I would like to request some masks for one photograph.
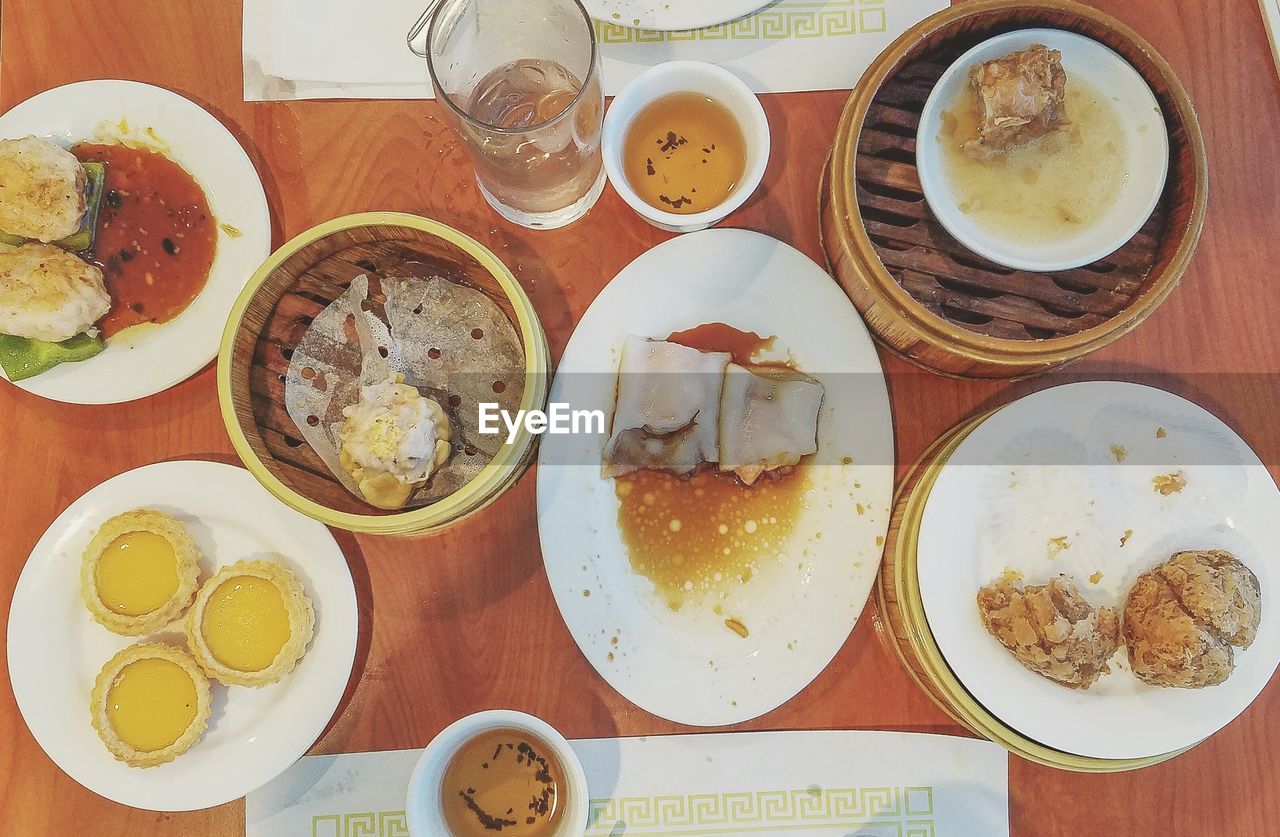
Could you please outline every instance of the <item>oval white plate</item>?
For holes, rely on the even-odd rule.
[[[131,135],[143,135],[149,128],[166,147],[165,153],[190,173],[203,189],[216,221],[241,231],[238,237],[219,229],[215,259],[206,286],[186,310],[167,324],[131,328],[110,339],[104,353],[84,362],[65,364],[15,385],[46,398],[70,403],[103,404],[130,401],[163,391],[195,374],[216,356],[225,321],[238,294],[270,250],[271,234],[267,200],[256,170],[240,143],[214,116],[178,94],[145,83],[117,80],[94,80],[70,84],[39,93],[0,116],[0,137],[11,138],[33,134],[65,145],[112,136],[115,127],[124,119]]]
[[[53,761],[73,779],[101,796],[134,807],[164,811],[201,809],[236,799],[272,780],[302,756],[326,727],[347,685],[354,659],[358,626],[356,595],[347,562],[328,529],[276,502],[243,468],[205,461],[175,461],[150,465],[121,474],[91,489],[58,516],[34,548],[18,581],[10,614],[7,639],[9,673],[18,706],[33,736]],[[148,769],[131,768],[111,756],[91,726],[87,700],[99,669],[116,651],[142,639],[117,636],[95,622],[80,600],[80,554],[99,525],[117,513],[143,506],[169,511],[186,524],[202,553],[202,579],[221,566],[249,557],[282,560],[295,572],[311,598],[316,614],[315,637],[297,669],[278,683],[257,689],[213,684],[213,714],[203,739],[173,762]],[[176,625],[159,636],[182,640]]]
[[[690,605],[671,613],[648,580],[633,572],[617,526],[618,503],[613,484],[598,471],[604,435],[544,435],[540,448],[537,489],[539,531],[545,565],[558,606],[578,646],[604,679],[626,698],[652,714],[701,727],[732,724],[764,714],[793,697],[826,667],[854,627],[876,574],[887,524],[893,473],[893,443],[889,403],[879,360],[861,319],[836,283],[802,253],[768,236],[743,230],[721,229],[694,233],[663,243],[630,263],[595,299],[568,343],[553,383],[550,402],[612,411],[619,348],[628,334],[662,338],[674,331],[716,321],[778,339],[775,346],[788,351],[800,369],[823,382],[827,390],[819,418],[819,450],[807,472],[813,484],[784,553],[790,559],[735,591],[731,609],[749,627],[749,638],[739,638],[710,607]]]
[[[672,31],[697,29],[729,22],[751,14],[771,4],[775,0],[702,0],[675,2],[671,0],[583,0],[588,13],[601,22],[645,30]]]
[[[1030,395],[999,410],[973,431],[943,468],[924,509],[918,552],[919,583],[929,625],[949,666],[977,700],[1009,726],[1049,747],[1094,758],[1145,758],[1194,745],[1230,722],[1262,691],[1280,661],[1280,618],[1274,601],[1280,563],[1273,546],[1280,541],[1280,492],[1260,460],[1229,427],[1197,405],[1161,390],[1129,383],[1089,382],[1061,386]],[[1069,573],[1092,604],[1120,609],[1137,575],[1182,549],[1225,548],[1247,563],[1260,579],[1264,604],[1260,632],[1250,649],[1235,652],[1236,671],[1220,686],[1194,690],[1146,686],[1131,675],[1123,646],[1112,661],[1112,670],[1086,692],[1064,688],[1023,668],[981,625],[975,600],[978,589],[996,579],[1007,566],[1023,573],[1026,584],[1041,584],[1057,573]],[[1188,486],[1180,493],[1161,498],[1152,487],[1152,476],[1184,470]],[[1066,536],[1071,547],[1049,558],[1048,538]],[[1111,444],[1124,445],[1124,464],[1116,463]],[[1096,570],[1103,574],[1097,585],[1087,580]]]
[[[973,251],[1005,266],[1034,271],[1056,271],[1088,264],[1109,255],[1133,237],[1151,215],[1162,192],[1168,169],[1168,136],[1159,104],[1144,79],[1129,63],[1105,45],[1081,35],[1054,29],[1030,29],[1011,32],[984,41],[963,54],[943,73],[924,105],[917,134],[917,165],[922,188],[930,208],[950,234]],[[1109,97],[1125,133],[1128,157],[1126,182],[1114,205],[1092,225],[1064,241],[1034,244],[1004,240],[960,211],[942,165],[940,145],[941,115],[964,92],[971,66],[1040,43],[1060,51],[1068,80],[1080,78]]]

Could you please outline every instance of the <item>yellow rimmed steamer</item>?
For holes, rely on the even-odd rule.
[[[949,667],[929,627],[919,587],[916,558],[920,526],[930,492],[951,456],[972,431],[996,411],[991,411],[963,421],[945,433],[920,456],[903,480],[896,494],[876,590],[877,603],[892,647],[913,680],[951,719],[972,732],[1002,746],[1014,754],[1038,764],[1077,772],[1096,773],[1122,772],[1158,764],[1185,752],[1188,748],[1147,758],[1127,759],[1107,759],[1083,756],[1050,748],[1023,735],[1001,722],[971,695]]]
[[[877,58],[858,83],[842,115],[819,194],[820,233],[829,268],[859,309],[876,340],[911,362],[944,375],[978,378],[1021,378],[1062,366],[1110,343],[1136,327],[1168,296],[1183,275],[1199,240],[1204,221],[1208,184],[1207,158],[1193,105],[1166,61],[1136,32],[1108,15],[1067,0],[1032,3],[984,0],[951,7],[908,30]],[[1107,258],[1081,268],[1047,274],[1005,269],[965,249],[943,229],[925,202],[915,164],[915,138],[921,110],[936,80],[962,52],[984,40],[1009,31],[1037,27],[1069,30],[1103,43],[1128,61],[1144,77],[1160,104],[1169,134],[1170,162],[1165,190],[1150,219],[1129,242]]]
[[[507,316],[521,340],[525,358],[525,383],[520,410],[543,409],[548,393],[549,353],[543,329],[531,302],[508,268],[489,249],[464,234],[436,221],[404,213],[378,212],[352,215],[328,221],[292,239],[273,254],[255,273],[233,307],[222,339],[217,372],[220,407],[234,447],[250,472],[280,501],[329,526],[373,534],[406,535],[426,533],[452,525],[487,506],[514,484],[532,462],[537,438],[522,426],[512,444],[504,445],[492,461],[460,489],[430,505],[402,511],[381,511],[355,497],[320,463],[300,437],[284,404],[285,349],[292,349],[306,329],[307,311],[313,314],[337,298],[358,274],[374,272],[379,263],[411,256],[449,280],[485,293]]]

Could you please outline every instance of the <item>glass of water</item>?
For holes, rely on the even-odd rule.
[[[438,0],[409,34],[411,47],[426,27],[425,49],[415,48],[427,61],[433,87],[450,126],[460,135],[474,163],[479,189],[495,210],[508,220],[528,228],[549,229],[565,226],[585,215],[602,193],[605,182],[600,146],[604,109],[599,57],[593,23],[579,0]]]

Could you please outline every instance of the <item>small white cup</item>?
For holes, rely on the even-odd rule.
[[[565,811],[556,837],[580,837],[586,829],[589,811],[589,794],[585,773],[579,759],[565,738],[546,722],[525,713],[509,710],[490,710],[467,716],[453,723],[434,738],[422,753],[410,778],[406,800],[406,810],[410,836],[415,837],[441,837],[450,833],[443,816],[442,791],[444,774],[450,760],[466,742],[478,735],[493,729],[512,729],[526,732],[548,745],[566,773],[558,790],[557,804]]]
[[[731,72],[713,64],[695,61],[671,61],[650,68],[635,78],[615,97],[605,116],[602,141],[604,164],[608,178],[617,192],[638,214],[655,227],[676,233],[692,232],[714,226],[745,203],[762,181],[770,155],[770,133],[767,118],[758,98],[744,82]],[[719,205],[698,213],[678,214],[655,208],[643,200],[628,183],[621,159],[627,131],[637,114],[654,101],[667,94],[690,92],[706,95],[724,105],[737,120],[744,134],[747,156],[743,177],[736,189]]]

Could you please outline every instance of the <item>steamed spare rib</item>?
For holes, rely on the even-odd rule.
[[[980,157],[989,157],[1047,135],[1066,123],[1065,104],[1066,74],[1061,63],[1061,53],[1038,44],[999,58],[977,64],[970,71],[969,84],[977,100],[980,120],[978,136],[963,145],[965,152]]]

